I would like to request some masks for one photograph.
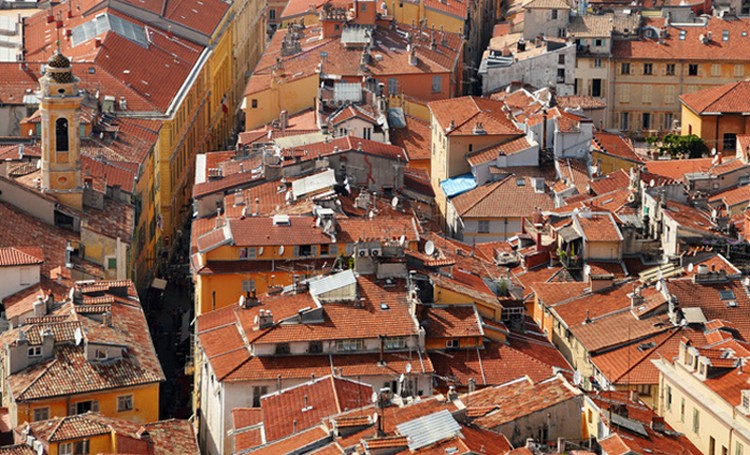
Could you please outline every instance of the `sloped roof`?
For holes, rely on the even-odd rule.
[[[486,135],[519,135],[523,134],[513,123],[504,109],[504,102],[470,96],[429,102],[428,107],[440,127],[448,136],[469,135],[474,135],[476,125],[481,124]],[[454,127],[448,130],[452,122]]]
[[[451,201],[459,215],[463,218],[494,218],[527,216],[537,208],[544,210],[555,208],[552,197],[547,192],[537,192],[533,186],[531,178],[510,176],[502,180],[486,184],[456,196]]]

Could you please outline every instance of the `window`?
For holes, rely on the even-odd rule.
[[[696,64],[690,64],[688,67],[688,75],[691,76],[697,76],[698,74],[698,65]]]
[[[41,357],[42,355],[42,348],[43,347],[39,346],[28,347],[28,357]]]
[[[563,68],[558,68],[557,73],[557,82],[560,83],[564,83],[565,81],[565,69]]]
[[[551,19],[554,20],[558,19],[559,15],[559,13],[557,9],[552,9],[551,12]]]
[[[558,57],[558,64],[563,65],[565,64],[565,56],[564,54],[560,54]]]
[[[734,133],[725,133],[723,136],[723,148],[726,150],[735,150],[736,146],[736,134]]]
[[[601,68],[602,66],[602,60],[599,58],[595,58],[593,63],[595,68]]]
[[[122,396],[118,396],[117,407],[118,412],[130,411],[134,409],[133,404],[133,395],[126,395]]]
[[[737,441],[735,451],[735,455],[743,455],[743,453],[744,447],[742,443],[738,442]]]
[[[243,280],[242,283],[242,291],[247,293],[256,290],[256,287],[255,280]]]
[[[642,102],[645,103],[651,103],[651,99],[652,87],[651,85],[644,85],[641,92],[642,98]]]
[[[630,74],[630,63],[622,63],[621,66],[621,74],[626,74],[624,75]]]
[[[271,21],[275,21],[276,19],[276,13],[275,9],[271,8],[269,10],[269,20]]]
[[[334,244],[330,244],[332,245],[329,245],[329,255],[335,256],[338,255],[338,245]]]
[[[117,258],[114,256],[110,256],[106,257],[106,266],[108,270],[113,270],[117,269]]]
[[[275,353],[284,355],[285,354],[290,354],[290,347],[289,343],[277,343],[275,349]]]
[[[664,87],[664,103],[667,104],[673,104],[675,101],[675,87],[670,85],[668,85]]]
[[[59,445],[58,454],[61,455],[89,455],[89,440],[84,440],[80,441],[66,443],[62,443]]]
[[[336,347],[338,351],[356,351],[364,349],[364,344],[363,340],[359,339],[347,339],[345,340],[337,340]]]
[[[626,103],[630,102],[630,88],[627,84],[623,84],[619,89],[619,95],[620,101]]]
[[[455,349],[460,347],[460,343],[458,339],[452,339],[446,341],[446,348],[451,349]]]
[[[391,94],[395,94],[397,93],[398,81],[396,78],[388,78],[387,82],[388,84],[388,93]]]
[[[740,64],[736,64],[735,66],[734,64],[734,69],[733,73],[735,77],[740,77],[744,76],[744,65]]]
[[[716,77],[721,76],[721,65],[719,64],[712,64],[711,67],[711,76]]]
[[[671,386],[667,385],[666,384],[665,395],[665,409],[669,411],[670,409],[671,411],[672,397],[672,393]]]
[[[665,113],[664,116],[664,129],[666,130],[670,130],[672,129],[673,117],[673,113]]]
[[[311,353],[322,353],[323,351],[323,345],[321,341],[310,341],[308,347],[308,352]]]
[[[363,130],[363,138],[367,140],[369,140],[371,139],[372,129],[371,127],[364,127]]]
[[[253,402],[252,407],[260,407],[260,398],[268,393],[268,387],[266,386],[254,386],[253,389]]]
[[[666,67],[666,75],[671,75],[671,76],[675,75],[675,64],[667,64]]]
[[[432,79],[432,92],[434,93],[438,93],[442,92],[442,77],[438,75],[434,75]]]
[[[406,346],[406,341],[405,337],[388,337],[384,339],[384,349],[389,350],[404,349]]]
[[[647,396],[651,396],[652,392],[651,385],[649,384],[640,384],[636,386],[636,389],[639,394],[640,395]]]
[[[106,349],[95,349],[95,359],[98,360],[105,360],[109,357],[108,356]]]
[[[643,113],[642,116],[642,129],[647,130],[651,128],[651,113]]]
[[[41,408],[37,408],[33,410],[33,421],[38,421],[45,420],[49,419],[49,412],[50,408],[48,407],[43,407]]]
[[[697,434],[700,430],[700,412],[697,408],[693,408],[693,412],[692,431]]]
[[[93,412],[99,412],[98,400],[89,400],[76,403],[70,404],[69,414],[72,415],[83,414],[90,411]]]
[[[603,96],[602,89],[602,80],[600,79],[593,79],[592,81],[592,85],[591,96],[598,97],[599,97]]]
[[[258,107],[258,100],[256,99],[252,99],[251,102],[251,106],[254,110],[255,109]]]
[[[360,11],[365,12],[367,8],[367,4],[363,2],[359,2],[358,4],[360,7]]]
[[[64,118],[58,118],[56,121],[56,133],[55,137],[56,143],[56,152],[66,152],[69,150],[68,127],[68,120]]]
[[[652,75],[653,73],[653,64],[651,63],[644,63],[644,66],[643,71],[644,75]]]
[[[489,220],[479,220],[478,223],[478,233],[489,233]]]
[[[254,259],[257,257],[257,251],[255,247],[249,247],[247,248],[240,248],[239,251],[239,256],[241,260]]]
[[[604,46],[604,40],[602,39],[595,39],[594,42],[594,46],[596,47],[600,47]]]
[[[622,112],[620,115],[620,129],[624,130],[628,130],[629,128],[629,113],[627,112]]]

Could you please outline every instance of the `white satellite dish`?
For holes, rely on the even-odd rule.
[[[259,247],[257,254],[258,256],[262,256],[264,251],[264,247],[260,246],[262,247]]]
[[[374,211],[370,211],[368,215],[369,219],[373,219],[375,215]]]
[[[687,267],[688,272],[693,272],[694,268],[694,264],[692,263],[690,263]]]
[[[405,367],[405,370],[408,375],[412,370],[412,365],[411,363],[407,363]]]
[[[711,151],[711,156],[716,156],[717,154],[717,150],[714,146]]]
[[[378,396],[377,392],[373,392],[371,397],[371,401],[374,403],[378,401]]]
[[[661,281],[657,281],[656,285],[655,286],[655,287],[657,291],[661,291],[662,287]]]
[[[285,249],[283,245],[278,248],[278,253],[281,257],[284,253]]]
[[[377,423],[379,419],[379,414],[376,412],[374,412],[372,416],[372,419],[373,423]]]
[[[402,372],[402,374],[400,374],[399,378],[399,382],[402,383],[405,381],[405,376]]]
[[[404,246],[406,238],[405,235],[403,235],[399,238],[399,242],[400,246]]]
[[[83,340],[83,335],[82,331],[80,327],[76,327],[74,334],[75,342],[76,346],[79,346]]]
[[[582,376],[580,372],[576,370],[573,376],[573,384],[577,386],[580,385],[580,384],[582,380]]]
[[[653,179],[651,179],[649,183],[649,187],[653,188],[655,185],[655,180]]]
[[[435,247],[434,243],[430,240],[428,240],[425,244],[424,249],[424,253],[428,255],[432,255],[435,251]]]
[[[394,210],[397,208],[399,201],[398,197],[395,196],[392,198],[391,205]]]

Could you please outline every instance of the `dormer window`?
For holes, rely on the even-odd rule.
[[[42,347],[40,346],[32,346],[34,347],[29,347],[27,353],[28,353],[28,357],[41,357],[42,355]]]
[[[95,352],[95,359],[98,360],[106,360],[108,357],[107,351],[104,349],[96,349]]]

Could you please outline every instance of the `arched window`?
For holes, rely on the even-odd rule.
[[[65,152],[69,150],[68,127],[68,123],[67,119],[63,118],[58,118],[56,121],[56,152]]]

